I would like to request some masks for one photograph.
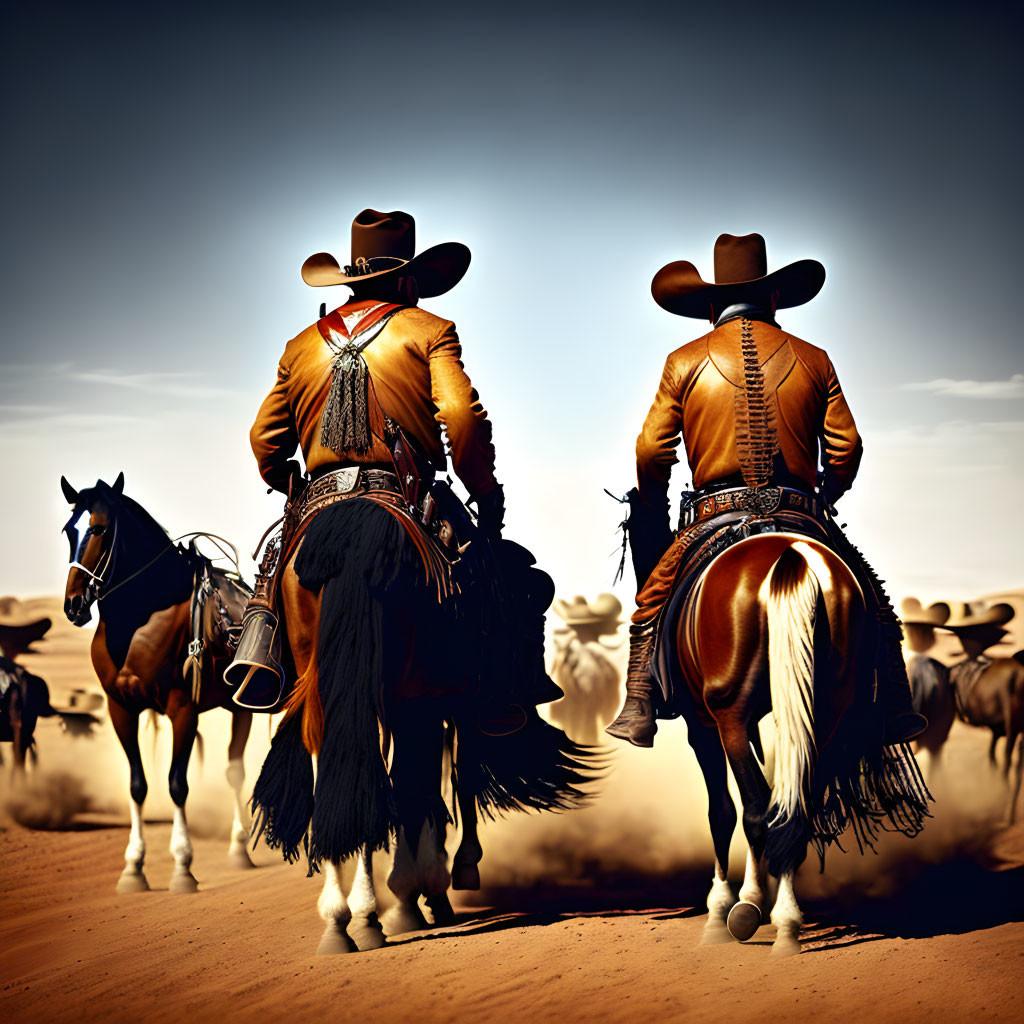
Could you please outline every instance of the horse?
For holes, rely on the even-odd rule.
[[[940,767],[942,749],[947,740],[956,715],[953,690],[949,676],[949,669],[941,662],[924,654],[916,654],[907,661],[907,672],[911,688],[913,709],[927,719],[928,725],[914,740],[916,752],[927,751],[929,755],[928,770],[930,778]]]
[[[12,778],[17,782],[23,776],[27,759],[30,754],[35,757],[35,729],[39,718],[58,716],[58,711],[51,706],[48,686],[43,679],[29,672],[13,660],[0,655],[0,742],[12,743],[13,757]]]
[[[957,713],[966,724],[991,730],[989,760],[996,766],[996,743],[1004,735],[1006,740],[1003,774],[1008,786],[1007,824],[1012,825],[1016,817],[1016,807],[1021,790],[1024,771],[1024,709],[1024,662],[1020,653],[1012,657],[986,657],[968,637],[960,637],[967,658],[950,668],[950,677],[955,694]],[[1016,778],[1012,783],[1010,778],[1015,749],[1021,747],[1017,760]]]
[[[170,847],[176,865],[168,888],[175,893],[195,892],[198,885],[190,869],[193,855],[185,811],[188,792],[187,769],[198,726],[198,715],[213,708],[226,708],[233,714],[226,777],[234,792],[234,813],[228,857],[239,868],[253,867],[246,848],[249,833],[242,789],[244,782],[243,755],[253,717],[233,705],[216,663],[227,656],[228,627],[239,621],[250,591],[238,579],[209,565],[191,543],[188,549],[175,542],[141,505],[123,493],[125,475],[121,472],[112,486],[99,479],[94,486],[77,492],[62,475],[61,489],[72,510],[65,528],[71,550],[64,606],[66,616],[76,627],[89,624],[94,604],[100,617],[91,645],[91,662],[107,698],[108,712],[130,767],[131,829],[117,892],[132,893],[150,889],[144,871],[143,806],[148,790],[139,747],[139,715],[145,711],[161,712],[170,719],[174,742],[167,786],[175,808]],[[197,600],[207,623],[212,619],[217,628],[201,630],[197,637],[192,629]],[[80,541],[76,524],[84,513],[90,518]]]
[[[863,849],[886,819],[906,834],[916,834],[926,813],[927,794],[908,749],[883,747],[880,722],[875,736],[869,735],[872,668],[859,654],[869,632],[865,595],[847,564],[828,546],[816,538],[788,532],[752,533],[716,554],[690,589],[679,589],[667,605],[655,672],[688,725],[688,738],[706,781],[715,863],[702,944],[751,938],[765,918],[764,873],[778,878],[778,894],[769,918],[777,929],[771,952],[778,957],[798,953],[802,917],[792,879],[812,842],[824,862],[824,849],[851,824]],[[727,879],[729,848],[737,817],[727,784],[727,764],[732,771],[743,803],[743,827],[748,846],[744,879],[736,901]],[[773,771],[767,773],[757,724],[770,712],[776,730]]]
[[[477,818],[516,810],[569,808],[585,798],[576,785],[588,778],[587,752],[540,718],[532,704],[506,706],[490,700],[471,685],[480,655],[480,589],[461,596],[447,583],[447,570],[418,546],[424,538],[409,521],[408,507],[380,492],[349,497],[317,513],[281,569],[280,592],[295,684],[253,793],[254,833],[292,862],[305,850],[310,874],[324,866],[325,882],[316,907],[325,924],[318,955],[379,948],[392,935],[426,926],[417,899],[423,895],[438,925],[452,920],[447,887],[479,888]],[[506,647],[503,668],[509,674],[537,672],[544,675],[541,594],[550,578],[519,557],[517,591],[531,608],[530,642]],[[398,903],[378,921],[371,853],[394,842],[394,864],[386,881]],[[463,839],[449,874],[444,846],[447,823],[463,819]],[[347,899],[340,881],[341,864],[356,856],[356,877]],[[456,798],[450,812],[442,796],[446,775]],[[505,553],[529,553],[507,541]],[[314,784],[312,756],[318,759]]]

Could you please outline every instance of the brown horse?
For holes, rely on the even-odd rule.
[[[586,778],[586,752],[527,707],[509,730],[483,728],[495,718],[472,684],[482,630],[470,626],[481,602],[463,602],[460,620],[454,593],[439,601],[439,582],[425,577],[425,565],[404,520],[369,497],[353,496],[317,514],[283,569],[281,596],[296,684],[253,793],[257,833],[292,861],[304,847],[312,871],[324,865],[325,883],[317,905],[325,926],[318,953],[339,953],[380,947],[385,936],[425,927],[417,899],[424,897],[438,924],[453,916],[446,892],[451,881],[443,845],[449,814],[442,796],[445,767],[463,817],[464,840],[453,860],[454,882],[463,889],[480,885],[476,865],[481,852],[475,837],[477,813],[492,814],[517,809],[557,809],[572,806],[583,797],[574,785]],[[523,574],[529,604],[537,610],[535,651],[528,642],[509,652],[507,673],[543,672],[542,615],[551,598],[549,576],[533,568],[527,551],[507,542],[495,542]],[[370,860],[372,852],[394,842],[395,860],[387,882],[398,902],[379,924]],[[347,898],[340,885],[341,862],[357,857],[356,878]]]
[[[750,938],[762,922],[765,908],[762,878],[764,869],[778,878],[778,895],[770,918],[778,931],[771,951],[780,956],[798,952],[802,916],[793,891],[793,876],[813,842],[820,853],[852,823],[859,841],[869,841],[885,816],[911,834],[920,829],[925,793],[905,748],[882,748],[880,724],[875,738],[863,731],[871,716],[857,712],[870,697],[869,666],[859,655],[867,627],[865,596],[849,568],[828,546],[807,536],[770,532],[740,540],[717,555],[690,591],[670,603],[656,666],[674,707],[687,721],[689,738],[708,787],[710,824],[716,859],[703,943]],[[731,768],[741,794],[748,851],[744,881],[736,901],[727,880],[729,846],[737,815],[727,787],[726,764]],[[774,767],[766,772],[757,723],[770,712],[775,724]]]
[[[111,487],[102,481],[79,493],[62,477],[61,488],[73,511],[65,527],[71,551],[64,610],[72,624],[84,627],[90,620],[93,603],[98,607],[99,621],[91,646],[92,663],[107,697],[109,716],[129,762],[132,826],[117,892],[135,892],[149,889],[143,870],[145,852],[142,811],[148,789],[141,758],[138,734],[140,712],[151,710],[165,714],[172,721],[173,749],[168,784],[175,811],[170,847],[176,866],[170,885],[171,892],[195,892],[198,886],[191,872],[192,849],[184,811],[188,793],[187,770],[200,713],[223,706],[233,713],[226,778],[235,791],[235,814],[228,856],[240,867],[252,867],[246,848],[248,831],[241,792],[244,779],[243,754],[253,717],[234,706],[217,668],[226,664],[225,628],[214,630],[201,652],[199,679],[188,678],[186,667],[190,647],[191,605],[198,575],[207,580],[207,608],[216,600],[221,627],[239,622],[249,591],[219,570],[209,571],[209,562],[178,545],[139,504],[123,494],[123,472]],[[76,522],[88,513],[88,525],[79,543]]]
[[[1024,772],[1024,685],[1024,665],[1019,656],[987,658],[983,653],[985,647],[961,634],[961,640],[967,659],[953,666],[949,673],[956,696],[957,711],[961,719],[969,725],[990,729],[992,736],[989,752],[991,763],[996,764],[995,750],[998,739],[1005,735],[1006,743],[1003,773],[1009,787],[1006,821],[1013,825]],[[1010,779],[1015,749],[1020,746],[1015,781]]]

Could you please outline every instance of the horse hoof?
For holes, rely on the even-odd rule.
[[[246,848],[244,846],[238,849],[230,849],[227,855],[227,861],[230,867],[237,870],[245,870],[255,868],[255,864],[252,861]]]
[[[727,928],[732,937],[741,942],[749,940],[757,931],[761,923],[761,910],[754,904],[747,901],[739,901],[730,910],[727,921]]]
[[[381,948],[386,945],[386,939],[382,927],[375,914],[371,914],[364,918],[353,918],[349,924],[347,930],[358,951],[362,952]]]
[[[479,890],[481,886],[480,875],[478,865],[473,863],[467,863],[463,864],[455,863],[452,869],[452,889],[457,890]]]
[[[725,924],[718,922],[713,923],[709,921],[704,927],[699,944],[701,946],[706,946],[730,943],[734,940]]]
[[[771,953],[773,957],[786,957],[798,954],[800,953],[800,945],[799,941],[795,936],[785,933],[780,932],[773,943]]]
[[[440,927],[447,926],[455,923],[456,919],[455,913],[445,892],[439,895],[426,897],[426,902],[431,914],[434,927]]]
[[[125,872],[119,878],[116,889],[117,894],[132,894],[141,892],[150,891],[150,887],[144,874],[140,871],[136,872]]]
[[[381,925],[386,936],[392,936],[425,929],[429,927],[425,918],[418,907],[401,904],[397,904],[386,912],[381,920]]]
[[[358,948],[342,927],[335,921],[330,921],[326,926],[315,955],[333,955],[356,952]]]
[[[182,868],[173,875],[168,889],[172,893],[194,893],[198,891],[198,883],[188,868]]]

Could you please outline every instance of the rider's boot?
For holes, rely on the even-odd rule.
[[[617,718],[605,731],[614,737],[626,740],[637,746],[649,748],[653,746],[653,738],[657,730],[652,704],[653,679],[650,669],[655,637],[653,623],[631,627],[629,664],[626,683],[626,700]]]

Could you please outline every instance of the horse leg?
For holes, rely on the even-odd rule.
[[[394,753],[391,774],[401,826],[388,884],[398,901],[385,915],[383,925],[387,935],[428,927],[418,905],[418,895],[425,895],[432,911],[443,918],[453,915],[445,893],[450,882],[444,850],[444,823],[435,819],[441,797],[440,772],[443,750],[443,722],[415,707],[397,709],[393,719]]]
[[[324,862],[324,885],[317,903],[318,912],[325,923],[325,929],[317,950],[317,955],[331,955],[356,951],[357,947],[347,933],[347,927],[352,918],[352,913],[341,886],[340,873],[340,862],[329,860]]]
[[[172,720],[173,749],[168,781],[170,795],[175,806],[174,819],[170,843],[170,851],[175,861],[175,867],[168,890],[173,893],[195,893],[199,887],[190,870],[193,854],[185,811],[185,804],[188,793],[187,770],[191,752],[197,730],[198,712],[195,704],[183,699],[175,706],[169,706],[168,713]]]
[[[110,718],[129,763],[131,803],[131,828],[128,843],[124,854],[125,866],[117,884],[117,892],[122,894],[149,891],[149,884],[143,872],[145,853],[145,842],[143,832],[143,806],[148,790],[142,763],[138,737],[139,715],[108,699],[108,710]]]
[[[1000,735],[994,728],[992,731],[992,737],[988,753],[989,762],[993,767],[997,767],[996,752],[996,746]]]
[[[386,882],[396,899],[395,905],[385,912],[381,922],[385,935],[391,936],[428,928],[427,922],[418,906],[419,887],[419,875],[415,858],[411,852],[405,827],[400,827],[395,845],[392,867]]]
[[[708,797],[708,815],[715,855],[715,866],[711,889],[707,897],[708,917],[700,941],[701,946],[732,941],[726,922],[735,900],[727,879],[730,841],[736,825],[736,810],[728,790],[725,761],[717,731],[697,723],[688,724],[688,738],[704,776]]]
[[[347,929],[359,952],[383,947],[386,941],[377,913],[377,901],[373,880],[372,852],[365,844],[359,851],[354,878],[348,899],[349,908],[352,916]]]
[[[1022,786],[1022,775],[1024,775],[1024,739],[1018,739],[1017,744],[1018,748],[1017,757],[1017,762],[1016,781],[1012,788],[1009,800],[1009,804],[1007,816],[1008,821],[1008,825],[1012,826],[1015,822],[1017,805]]]
[[[456,890],[480,890],[480,875],[478,865],[483,853],[477,832],[478,824],[476,796],[460,789],[458,795],[458,803],[462,824],[462,838],[453,859],[452,874],[452,888]]]
[[[793,871],[786,871],[780,877],[777,897],[771,913],[771,921],[777,932],[772,948],[772,956],[789,956],[800,952],[799,934],[803,921],[803,917],[796,900],[793,885]]]
[[[254,866],[247,850],[250,829],[249,818],[242,793],[245,778],[244,761],[244,750],[251,730],[252,712],[233,711],[226,774],[226,778],[234,793],[234,815],[227,859],[237,868],[246,869]]]
[[[744,882],[740,892],[740,898],[729,914],[728,925],[730,933],[740,941],[746,941],[754,935],[763,920],[764,898],[760,882],[761,866],[763,860],[767,835],[766,818],[771,790],[753,751],[747,730],[737,722],[726,720],[718,723],[723,745],[739,789],[743,806],[743,829],[748,842],[748,850]]]

